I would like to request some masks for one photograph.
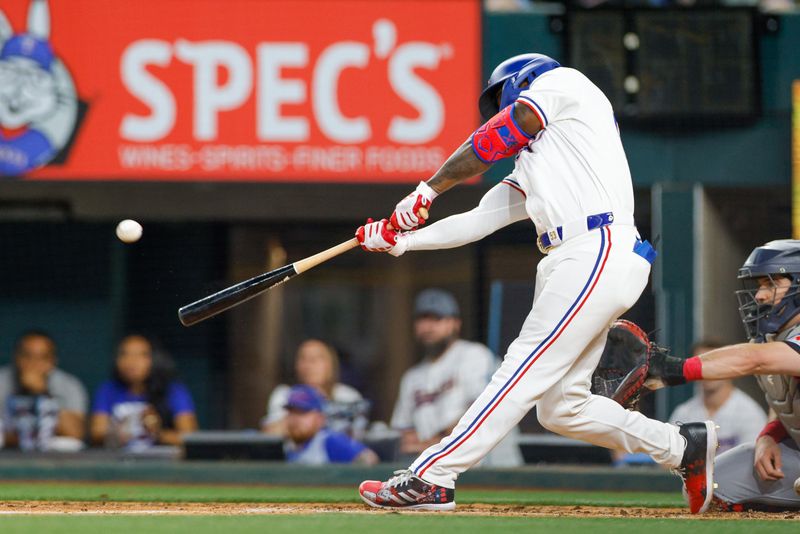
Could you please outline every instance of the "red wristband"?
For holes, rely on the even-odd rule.
[[[759,435],[758,438],[765,436],[770,436],[777,443],[785,439],[789,436],[788,432],[784,426],[781,421],[776,419],[767,423]]]
[[[696,356],[686,359],[683,366],[683,372],[684,378],[688,381],[695,381],[703,379],[702,372],[702,362],[699,357]]]

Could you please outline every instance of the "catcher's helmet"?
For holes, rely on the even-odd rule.
[[[485,88],[479,98],[479,109],[484,120],[488,120],[502,109],[514,102],[519,94],[524,88],[519,86],[525,81],[529,84],[538,76],[560,66],[557,61],[545,55],[533,53],[527,53],[511,57],[503,61],[495,68],[490,77]],[[498,107],[497,96],[502,90],[502,101]]]
[[[777,277],[784,277],[791,280],[791,285],[776,307],[775,302],[759,304],[755,298],[758,287],[745,288],[736,292],[739,303],[739,310],[748,338],[752,340],[764,341],[765,334],[776,333],[790,320],[800,313],[800,240],[785,239],[772,241],[754,249],[739,270],[738,278],[744,282],[757,280],[762,277],[769,277],[772,281]]]

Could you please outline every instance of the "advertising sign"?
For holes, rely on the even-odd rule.
[[[480,85],[480,7],[477,0],[302,0],[286,1],[252,0],[18,0],[2,3],[0,21],[0,175],[5,179],[54,180],[133,180],[416,181],[433,172],[478,124],[476,102]]]

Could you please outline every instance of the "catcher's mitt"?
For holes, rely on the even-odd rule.
[[[608,333],[604,351],[592,378],[592,392],[611,398],[627,409],[637,409],[640,397],[651,389],[644,384],[649,378],[650,365],[655,354],[657,360],[666,353],[664,349],[652,343],[646,333],[634,323],[626,320],[617,320],[612,325]]]

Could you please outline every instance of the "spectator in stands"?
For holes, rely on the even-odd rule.
[[[687,401],[677,406],[669,418],[670,422],[680,421],[713,420],[720,427],[717,431],[719,446],[717,455],[740,444],[754,442],[767,421],[766,413],[750,396],[735,387],[732,380],[707,380],[698,382],[696,394]],[[721,343],[708,340],[695,343],[691,354],[699,355],[721,347]]]
[[[360,438],[367,423],[366,417],[369,405],[358,391],[351,387],[339,382],[339,360],[336,350],[329,344],[317,339],[309,339],[300,344],[296,352],[295,365],[296,383],[308,385],[319,391],[326,400],[326,414],[329,427],[333,430],[346,433],[352,437]],[[268,402],[267,414],[262,421],[262,430],[267,433],[283,436],[287,436],[287,412],[285,408],[290,389],[289,385],[281,384],[274,389]]]
[[[414,334],[422,361],[411,368],[403,375],[390,426],[402,432],[400,453],[416,455],[447,436],[467,409],[483,390],[498,364],[492,352],[484,345],[459,338],[461,323],[459,307],[453,295],[440,289],[426,289],[416,297],[414,311]],[[516,428],[487,457],[484,465],[505,466],[519,465],[523,462],[516,441]]]
[[[326,428],[325,404],[326,400],[317,388],[304,384],[291,387],[287,400],[283,407],[287,413],[285,420],[287,430],[286,457],[289,462],[311,465],[322,465],[330,463],[353,463],[371,465],[378,463],[377,455],[361,443],[352,439],[345,434]]]
[[[196,430],[198,426],[193,401],[187,388],[175,379],[174,364],[167,354],[146,337],[137,333],[125,337],[119,342],[112,379],[100,385],[95,395],[90,426],[92,444],[127,448],[133,450],[145,449],[155,444],[180,445],[182,435]]]
[[[13,366],[0,367],[0,411],[6,446],[17,447],[23,450],[80,450],[83,446],[88,398],[85,388],[77,378],[57,368],[57,347],[52,337],[43,331],[32,330],[22,334],[15,342]]]

